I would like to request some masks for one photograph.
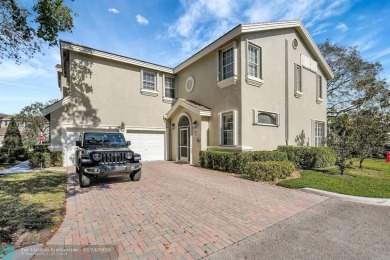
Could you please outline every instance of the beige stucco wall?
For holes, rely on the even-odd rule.
[[[241,52],[246,53],[246,39],[262,48],[262,72],[264,83],[259,87],[250,85],[245,81],[246,69],[246,56],[242,55],[243,61],[241,65],[242,91],[242,120],[241,124],[242,132],[242,145],[251,147],[255,150],[270,150],[274,149],[279,145],[286,145],[286,131],[288,131],[287,145],[296,145],[295,138],[303,129],[307,137],[311,138],[311,119],[326,121],[326,98],[324,94],[324,101],[320,104],[316,104],[316,82],[315,73],[309,71],[303,68],[302,78],[303,92],[303,96],[299,99],[294,96],[294,63],[300,64],[300,53],[311,57],[301,40],[293,29],[289,29],[248,34],[242,36],[241,47]],[[257,125],[254,125],[253,114],[253,109],[256,109],[279,114],[279,119],[280,123],[278,127]],[[293,49],[291,41],[295,38],[298,38],[299,44],[297,49]],[[288,86],[288,108],[286,105],[286,82]],[[327,89],[323,74],[323,90]],[[286,114],[288,110],[288,126],[286,130]]]
[[[165,124],[163,120],[163,115],[170,109],[171,105],[163,102],[162,97],[163,90],[162,73],[158,73],[157,86],[159,92],[157,97],[144,95],[140,93],[141,77],[140,68],[127,64],[75,52],[71,52],[70,55],[70,96],[73,98],[71,104],[67,105],[62,116],[62,123],[77,126],[87,125],[98,126],[119,126],[123,121],[127,127],[160,128],[165,128]]]
[[[238,80],[235,85],[223,88],[222,89],[217,86],[218,72],[218,50],[216,50],[182,70],[177,74],[178,90],[178,97],[194,101],[212,109],[212,116],[209,120],[209,125],[208,146],[217,146],[219,143],[219,122],[218,113],[226,111],[237,110],[238,112],[238,120],[240,123],[241,101],[241,92],[240,81]],[[190,76],[194,77],[195,86],[192,92],[188,93],[185,90],[186,79]],[[240,73],[240,55],[239,40],[236,39],[237,46],[238,74]],[[238,127],[238,145],[241,145],[240,139],[241,129]],[[219,46],[222,48],[229,43]]]

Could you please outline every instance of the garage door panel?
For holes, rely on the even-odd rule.
[[[139,131],[135,132],[127,132],[125,137],[127,141],[131,141],[131,145],[130,148],[135,152],[141,154],[142,161],[160,160],[164,160],[165,148],[164,150],[165,137],[164,132],[152,132],[150,131],[146,132],[142,132]]]

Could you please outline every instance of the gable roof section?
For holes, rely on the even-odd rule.
[[[48,106],[44,107],[41,111],[42,115],[45,116],[52,113],[60,108],[64,106],[70,102],[70,97],[68,96]]]
[[[265,31],[291,28],[296,30],[299,35],[317,61],[319,65],[324,72],[327,79],[333,78],[333,73],[331,69],[325,60],[320,51],[318,47],[301,21],[297,20],[292,21],[270,22],[259,23],[241,24],[231,30],[204,48],[189,58],[185,61],[174,68],[174,73],[176,73],[213,51],[220,48],[228,42],[242,34]]]
[[[168,67],[148,62],[139,60],[124,56],[104,51],[99,50],[85,46],[79,44],[61,40],[60,41],[61,54],[65,50],[69,50],[77,52],[91,55],[99,57],[117,61],[133,65],[168,73],[173,74],[173,69]]]
[[[179,107],[182,107],[196,114],[203,116],[209,116],[209,118],[212,114],[212,110],[211,109],[193,101],[184,99],[178,99],[176,103],[174,105],[168,112],[166,115],[167,118],[170,118]]]

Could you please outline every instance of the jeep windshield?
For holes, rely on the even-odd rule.
[[[84,146],[109,146],[126,147],[127,145],[126,141],[122,133],[85,133],[84,136]]]

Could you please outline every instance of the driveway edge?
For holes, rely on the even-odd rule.
[[[326,191],[310,188],[303,188],[299,190],[301,190],[305,192],[311,193],[332,198],[339,199],[345,201],[374,205],[381,206],[390,206],[390,199],[384,198],[375,198],[363,197],[348,195],[335,193],[333,192]]]

